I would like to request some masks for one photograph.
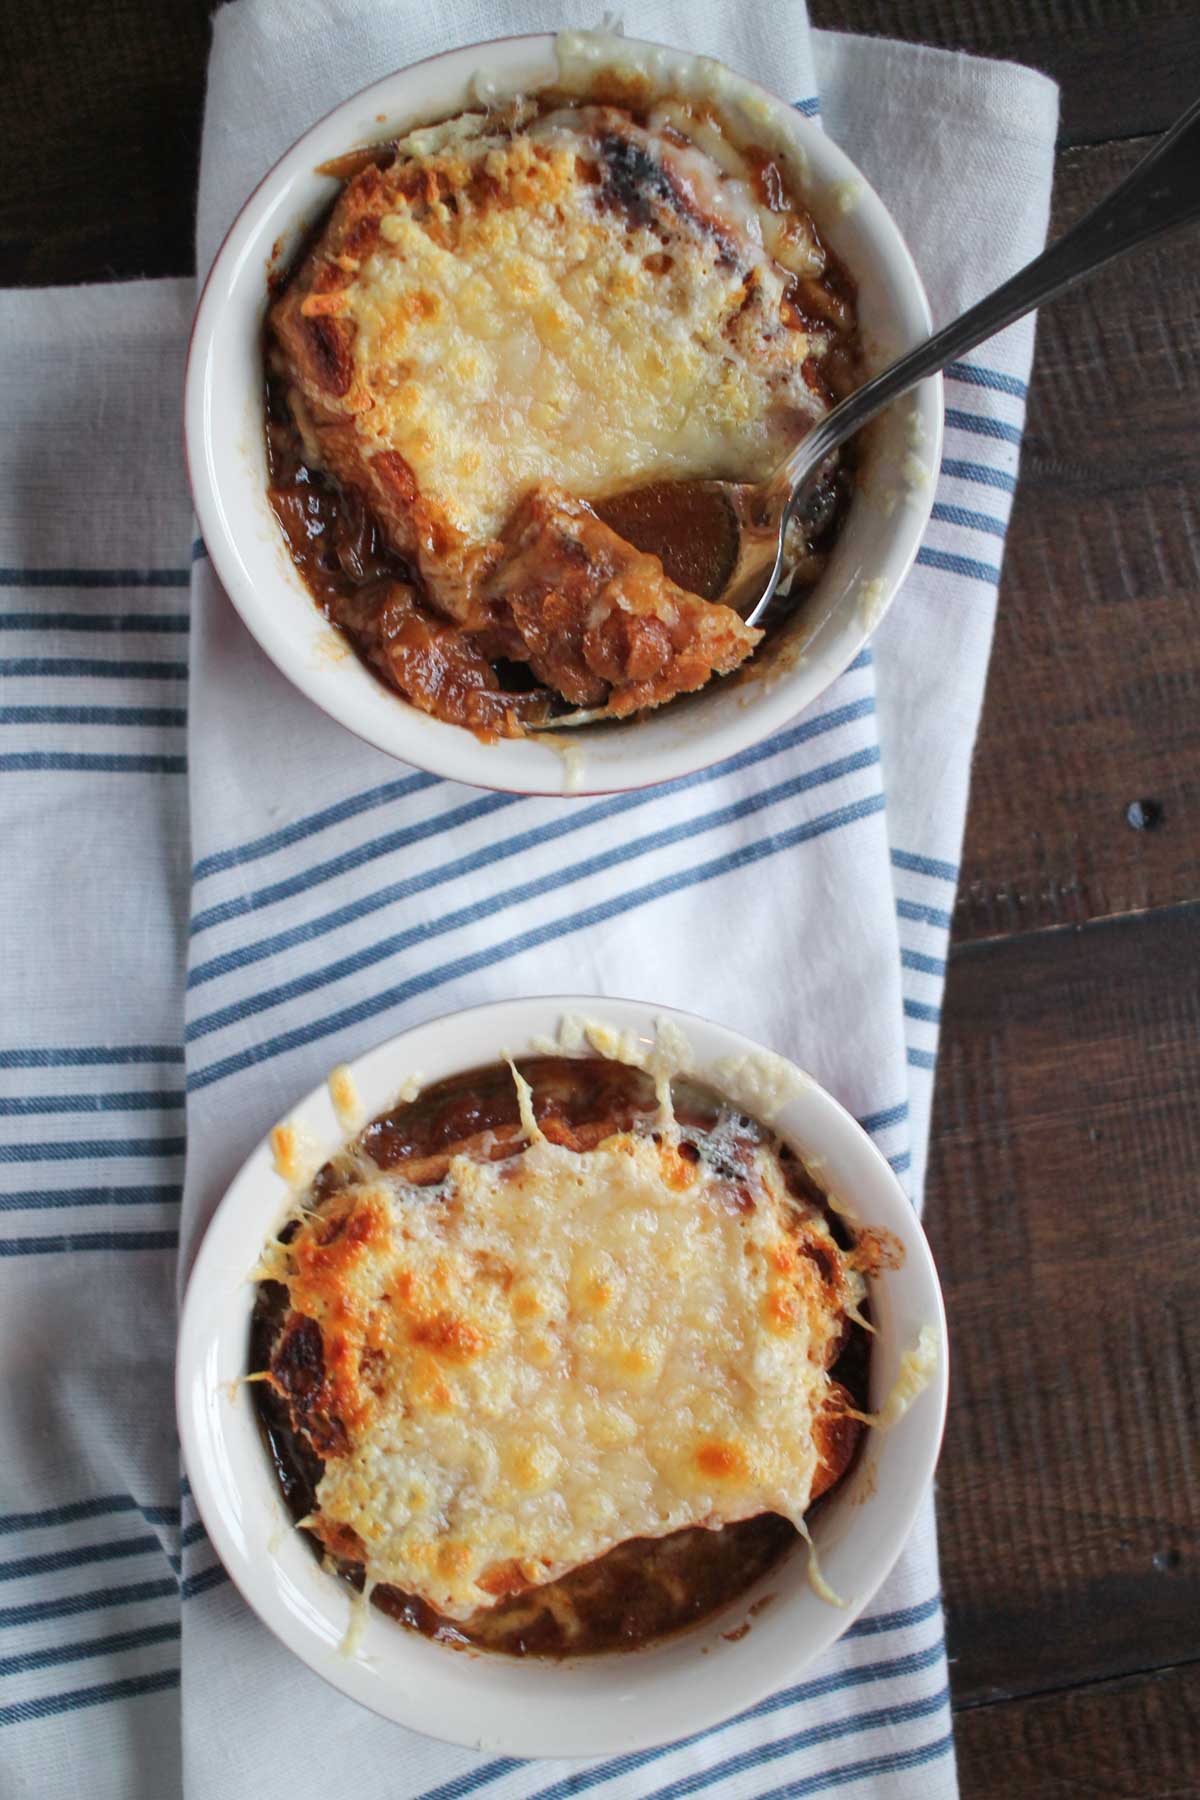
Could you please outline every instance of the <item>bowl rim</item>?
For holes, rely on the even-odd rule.
[[[353,1612],[343,1584],[324,1573],[292,1529],[244,1385],[239,1387],[254,1287],[249,1275],[266,1236],[293,1196],[274,1166],[269,1132],[248,1156],[212,1216],[191,1269],[181,1309],[175,1384],[179,1439],[195,1505],[217,1554],[247,1604],[283,1644],[333,1687],[382,1716],[432,1737],[505,1756],[600,1756],[645,1750],[717,1726],[779,1688],[842,1635],[868,1604],[903,1550],[932,1479],[944,1432],[949,1377],[945,1313],[935,1266],[919,1221],[896,1175],[863,1129],[826,1090],[791,1064],[802,1080],[774,1126],[786,1140],[852,1166],[859,1217],[895,1231],[907,1251],[902,1268],[871,1282],[880,1330],[874,1355],[896,1364],[916,1318],[933,1326],[941,1349],[927,1388],[891,1432],[870,1434],[880,1447],[868,1469],[863,1458],[813,1525],[818,1541],[868,1573],[841,1611],[816,1600],[805,1585],[802,1552],[794,1553],[713,1619],[640,1651],[551,1664],[450,1651],[371,1611],[358,1649],[346,1655],[341,1643]],[[717,1060],[763,1053],[755,1041],[715,1021],[648,1002],[569,995],[501,1000],[442,1015],[390,1037],[347,1064],[370,1119],[418,1069],[432,1082],[512,1053],[526,1055],[557,1035],[563,1017],[583,1015],[652,1044],[660,1019],[676,1025],[694,1049],[699,1076],[714,1081]],[[339,1121],[325,1083],[294,1105],[287,1117],[321,1156],[351,1135]],[[766,1611],[745,1640],[732,1645],[721,1635],[733,1611],[790,1579],[791,1592]],[[889,1456],[900,1470],[896,1503],[877,1518],[876,1464]],[[913,1290],[904,1331],[888,1324],[891,1286]],[[300,1590],[286,1567],[295,1552]],[[806,1617],[816,1628],[796,1636]]]
[[[768,683],[757,679],[741,706],[711,731],[684,730],[672,744],[639,754],[632,727],[614,726],[621,747],[612,768],[576,786],[566,762],[550,745],[525,738],[483,745],[464,729],[424,715],[353,659],[354,687],[330,681],[330,667],[312,653],[312,633],[321,617],[313,601],[306,620],[289,602],[298,598],[283,562],[282,536],[273,547],[281,559],[267,596],[242,554],[245,531],[230,518],[226,500],[242,480],[214,453],[211,396],[224,335],[232,330],[237,342],[246,325],[233,293],[240,274],[278,229],[280,206],[290,197],[292,223],[312,206],[295,192],[317,176],[311,144],[336,123],[384,103],[419,114],[429,109],[403,96],[415,77],[436,65],[469,65],[473,74],[490,53],[531,62],[553,54],[558,34],[536,31],[451,48],[389,73],[338,103],[309,125],[258,181],[228,227],[202,285],[191,328],[184,382],[184,457],[200,534],[219,582],[252,636],[281,673],[324,713],[375,749],[434,775],[491,790],[547,797],[588,797],[653,786],[701,771],[754,745],[788,724],[852,663],[895,599],[916,558],[931,510],[944,428],[943,378],[934,375],[912,391],[923,434],[919,452],[931,479],[894,512],[896,522],[886,547],[885,601],[869,609],[853,605],[847,590],[791,667]],[[753,78],[728,69],[735,82],[766,102],[828,184],[853,186],[856,210],[871,208],[871,242],[924,335],[933,329],[927,297],[911,253],[889,210],[847,155],[814,123]],[[619,42],[691,63],[712,60],[643,39],[623,38]],[[250,318],[257,340],[266,281],[254,287]],[[387,698],[387,708],[375,708],[357,675]],[[692,703],[720,690],[711,684]],[[346,136],[353,142],[364,134],[350,127]]]

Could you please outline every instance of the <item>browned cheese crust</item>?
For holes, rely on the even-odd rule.
[[[376,670],[421,709],[487,736],[514,735],[563,703],[623,717],[699,688],[743,663],[761,637],[728,608],[693,595],[599,519],[589,504],[645,478],[759,478],[848,382],[854,338],[853,297],[773,163],[751,158],[733,210],[719,169],[669,124],[650,130],[619,108],[580,106],[530,121],[474,124],[365,165],[347,181],[323,229],[271,307],[267,335],[273,504],[310,587]],[[759,242],[754,203],[776,231],[774,257]]]
[[[387,1173],[431,1194],[420,1206],[454,1206],[436,1192],[455,1156],[467,1154],[515,1175],[524,1135],[508,1070],[496,1067],[450,1081],[375,1121],[318,1175],[303,1213],[287,1230],[289,1277],[265,1282],[256,1312],[250,1363],[270,1376],[254,1390],[290,1505],[340,1569],[358,1583],[375,1566],[376,1602],[407,1624],[452,1641],[519,1654],[574,1654],[637,1645],[714,1611],[745,1590],[796,1540],[793,1526],[775,1512],[732,1504],[726,1523],[631,1536],[561,1574],[534,1568],[525,1557],[501,1556],[481,1571],[477,1589],[496,1600],[469,1614],[440,1612],[420,1586],[381,1576],[361,1530],[323,1505],[322,1472],[336,1470],[369,1434],[389,1376],[388,1345],[404,1344],[415,1407],[442,1411],[487,1340],[469,1305],[452,1305],[449,1287],[427,1292],[403,1273],[390,1280],[385,1335],[360,1342],[351,1295],[357,1267],[386,1227],[365,1179]],[[843,1479],[859,1442],[866,1381],[866,1336],[851,1318],[854,1256],[821,1227],[826,1198],[799,1161],[785,1154],[781,1166],[788,1194],[783,1235],[772,1240],[766,1312],[767,1336],[783,1342],[803,1313],[823,1312],[834,1325],[821,1346],[823,1397],[812,1421],[813,1470],[809,1504]],[[526,1064],[534,1115],[545,1140],[576,1156],[632,1130],[646,1134],[657,1103],[652,1084],[636,1071],[605,1062],[534,1058]],[[717,1159],[730,1213],[749,1225],[765,1199],[754,1172],[760,1131],[751,1123],[710,1136],[722,1114],[709,1091],[677,1087],[675,1104],[682,1135],[659,1146],[670,1185],[684,1191],[704,1158]],[[718,1484],[738,1478],[746,1447],[726,1440],[705,1444],[700,1457],[706,1476]],[[509,1283],[513,1272],[489,1255],[480,1266],[479,1281]],[[370,1509],[354,1519],[369,1539],[376,1530]]]

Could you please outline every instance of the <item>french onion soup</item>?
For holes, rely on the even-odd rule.
[[[318,1171],[261,1257],[249,1361],[259,1415],[289,1510],[328,1565],[401,1623],[455,1646],[553,1658],[640,1647],[709,1616],[749,1591],[807,1532],[808,1509],[846,1475],[866,1420],[868,1356],[863,1310],[872,1246],[856,1247],[803,1162],[763,1126],[710,1089],[599,1057],[543,1055],[456,1075],[375,1119]]]
[[[275,289],[265,331],[269,496],[293,558],[319,606],[371,668],[419,709],[491,739],[585,708],[619,719],[665,703],[743,665],[763,635],[706,594],[720,588],[687,518],[660,509],[655,534],[664,558],[637,547],[639,508],[622,497],[696,477],[756,483],[859,377],[854,285],[824,244],[805,202],[801,152],[743,141],[712,100],[655,93],[631,73],[591,73],[585,82],[466,112],[327,166],[343,183],[330,211]],[[848,500],[850,472],[832,458],[789,536],[787,612],[818,579]]]

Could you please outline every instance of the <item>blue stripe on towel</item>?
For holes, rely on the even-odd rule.
[[[946,408],[945,422],[948,427],[1016,446],[1021,444],[1023,434],[1021,427],[998,420],[988,415],[981,415],[954,408]]]
[[[938,550],[928,545],[923,545],[917,552],[916,561],[921,565],[995,586],[1000,580],[1000,568],[955,553]]]
[[[974,462],[943,458],[941,466],[941,474],[976,484],[991,487],[1012,495],[1016,489],[1016,477],[1010,472]]]
[[[754,814],[803,792],[880,763],[879,749],[873,746],[840,761],[803,774],[740,801],[631,840],[612,849],[487,896],[434,920],[424,921],[359,949],[354,953],[268,989],[262,989],[192,1021],[185,1030],[187,1043],[364,970],[416,946],[480,921],[526,901],[591,878],[654,851],[666,848]]]
[[[187,774],[187,763],[184,755],[173,755],[35,751],[0,754],[0,772],[70,772]]]
[[[0,1562],[0,1583],[69,1568],[141,1555],[152,1551],[161,1552],[161,1544],[155,1536],[144,1536],[33,1554]]]
[[[619,794],[590,805],[575,807],[526,831],[507,834],[468,854],[419,872],[313,920],[249,945],[239,946],[191,969],[187,986],[191,987],[316,937],[401,899],[579,832],[609,818],[636,810],[671,792],[683,792],[713,783],[728,773],[756,765],[798,745],[874,714],[876,702],[868,696],[807,720],[721,764],[699,771],[673,784]],[[241,916],[346,872],[344,857],[313,865],[289,879],[197,914],[191,926],[193,936],[230,916]],[[352,851],[354,869],[390,854],[403,832],[393,832],[366,842]],[[446,812],[419,828],[428,837],[459,821]],[[496,796],[500,804],[515,804],[520,796]]]
[[[904,870],[957,884],[959,876],[959,869],[957,865],[893,848],[890,854],[893,865]]]
[[[349,873],[380,856],[407,848],[519,804],[523,796],[490,792],[439,814],[401,827],[370,843],[350,848],[321,864],[246,895],[233,896],[194,916],[190,926],[191,935],[299,894],[327,880]]]
[[[905,1100],[892,1107],[866,1116],[858,1120],[863,1129],[872,1134],[905,1121],[909,1116],[909,1102]]]
[[[868,1614],[854,1622],[844,1635],[848,1639],[878,1635],[927,1621],[940,1610],[942,1603],[941,1594],[936,1594],[924,1602],[901,1609],[877,1614]]]
[[[185,1061],[182,1045],[135,1044],[131,1045],[0,1049],[0,1069],[22,1069],[64,1067],[113,1066],[162,1063],[181,1064]]]
[[[760,839],[688,869],[672,873],[642,887],[529,930],[473,954],[439,966],[327,1016],[230,1055],[188,1074],[189,1092],[208,1086],[246,1067],[254,1066],[389,1010],[417,994],[428,992],[455,978],[498,963],[671,894],[752,865],[796,845],[850,825],[883,810],[884,796],[876,794],[789,830]]]
[[[180,1586],[182,1600],[190,1600],[228,1581],[229,1577],[222,1564],[217,1563],[199,1572],[185,1578]]]
[[[935,520],[964,529],[973,530],[996,536],[1003,540],[1007,531],[1007,522],[994,515],[980,513],[952,504],[937,502],[932,506],[931,517]]]
[[[943,929],[949,929],[953,923],[950,912],[901,898],[896,901],[896,910],[899,917],[911,921],[924,923]]]
[[[619,846],[495,893],[433,920],[427,920],[363,947],[354,953],[271,988],[255,990],[254,994],[192,1021],[184,1032],[187,1043],[214,1031],[373,966],[419,944],[494,916],[503,910],[579,882],[657,850],[672,846],[847,775],[879,764],[881,754],[874,746],[724,807],[631,840]]]
[[[61,724],[83,726],[118,726],[176,728],[187,726],[186,709],[177,708],[37,705],[37,706],[0,706],[0,725],[20,725],[35,726]]]
[[[42,1620],[68,1617],[118,1606],[177,1596],[178,1584],[173,1576],[160,1579],[7,1607],[0,1608],[0,1628],[20,1626]]]
[[[40,1142],[25,1144],[0,1144],[0,1163],[38,1163],[62,1161],[88,1161],[107,1158],[144,1156],[162,1158],[183,1154],[186,1146],[185,1137],[158,1139],[124,1139],[63,1142]]]
[[[1021,379],[984,366],[965,362],[957,362],[949,365],[945,372],[948,379],[971,386],[1003,393],[1022,400],[1028,395],[1028,384]]]
[[[109,1702],[177,1688],[181,1674],[177,1667],[150,1674],[131,1677],[57,1695],[20,1701],[0,1708],[0,1726],[26,1722]]]
[[[0,1116],[30,1116],[62,1114],[152,1111],[162,1111],[180,1108],[186,1103],[183,1090],[171,1090],[164,1093],[154,1091],[138,1090],[133,1092],[62,1094],[31,1096],[0,1096]]]
[[[925,1765],[953,1753],[953,1733],[948,1732],[942,1736],[914,1749],[890,1752],[837,1767],[819,1775],[814,1775],[759,1794],[755,1800],[799,1800],[803,1797],[880,1775]]]
[[[272,833],[240,846],[204,857],[195,864],[192,873],[194,882],[213,874],[243,865],[316,834],[374,808],[440,784],[438,777],[421,772],[365,791]]]
[[[135,613],[111,614],[68,612],[52,613],[30,611],[17,613],[0,614],[0,631],[38,630],[77,631],[99,633],[186,633],[190,631],[190,616],[185,612],[166,614],[145,614]]]
[[[40,1511],[29,1511],[0,1515],[0,1535],[53,1528],[115,1513],[137,1513],[149,1523],[178,1523],[180,1512],[177,1506],[150,1507],[142,1506],[129,1494],[111,1494],[73,1502]]]
[[[672,1755],[681,1748],[701,1741],[710,1743],[749,1718],[765,1716],[827,1694],[919,1672],[936,1664],[945,1646],[941,1639],[925,1650],[871,1664],[853,1667],[789,1687],[710,1731],[648,1750],[611,1758],[533,1791],[528,1800],[561,1800]],[[500,1758],[423,1792],[418,1800],[458,1800],[524,1766],[512,1758]],[[706,1767],[663,1789],[648,1790],[657,1799],[693,1790],[684,1783],[703,1786],[730,1773],[747,1758],[753,1763],[765,1755],[788,1753],[774,1747],[781,1743],[791,1750],[804,1746],[793,1739],[782,1739],[769,1746],[754,1746],[725,1762]],[[863,1715],[851,1715],[846,1719],[807,1729],[841,1735],[846,1731],[865,1728],[858,1722]],[[945,1703],[945,1688],[927,1702],[912,1702],[934,1708]]]
[[[125,1651],[177,1640],[180,1636],[179,1622],[169,1621],[137,1630],[40,1649],[0,1658],[0,1677],[47,1668],[71,1661],[80,1661],[99,1656],[119,1654]]]
[[[178,1185],[156,1186],[88,1187],[60,1190],[34,1189],[0,1194],[0,1213],[27,1210],[58,1210],[84,1206],[106,1206],[179,1205],[183,1192]]]
[[[112,661],[89,658],[27,657],[0,659],[0,675],[9,677],[76,678],[172,680],[186,680],[189,673],[186,662],[158,661]]]
[[[87,1232],[48,1236],[0,1238],[0,1259],[34,1255],[103,1251],[135,1251],[174,1250],[178,1248],[178,1232],[172,1231]]]
[[[945,976],[947,964],[944,960],[905,948],[901,948],[901,965],[916,972],[940,976]]]
[[[685,1800],[716,1782],[733,1779],[750,1769],[765,1767],[799,1751],[872,1730],[894,1731],[897,1726],[930,1716],[948,1705],[949,1689],[944,1686],[934,1694],[863,1711],[802,1728],[764,1744],[752,1745],[705,1769],[692,1772],[651,1791],[650,1800]],[[819,1791],[820,1785],[832,1785],[829,1771],[790,1783],[775,1792],[788,1795]],[[580,1785],[560,1783],[538,1792],[534,1800],[559,1800],[559,1796],[581,1791]]]
[[[141,588],[188,588],[191,570],[184,568],[138,569],[134,568],[42,568],[0,567],[0,588],[18,588],[39,589],[51,587],[66,587],[88,589]]]

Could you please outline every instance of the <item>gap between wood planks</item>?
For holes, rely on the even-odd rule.
[[[988,1708],[1022,1704],[1034,1700],[1058,1696],[1091,1693],[1101,1690],[1116,1690],[1134,1685],[1146,1679],[1190,1671],[1200,1666],[1200,1655],[1193,1658],[1174,1658],[1161,1663],[1150,1662],[1119,1673],[1081,1677],[965,1698],[956,1698],[953,1693],[954,1657],[948,1658],[952,1689],[951,1709],[954,1714],[965,1714]]]
[[[951,941],[949,948],[949,960],[956,961],[991,951],[1003,946],[1022,946],[1057,936],[1066,938],[1113,929],[1143,920],[1190,921],[1200,928],[1200,899],[1111,912],[1080,921],[1049,922],[1044,925]],[[1005,897],[997,893],[992,899],[998,901]]]
[[[1040,1696],[1006,1706],[976,1708],[957,1714],[955,1739],[959,1776],[965,1800],[1080,1800],[1084,1796],[1104,1796],[1106,1800],[1196,1800],[1200,1792],[1200,1669],[1192,1664]]]

